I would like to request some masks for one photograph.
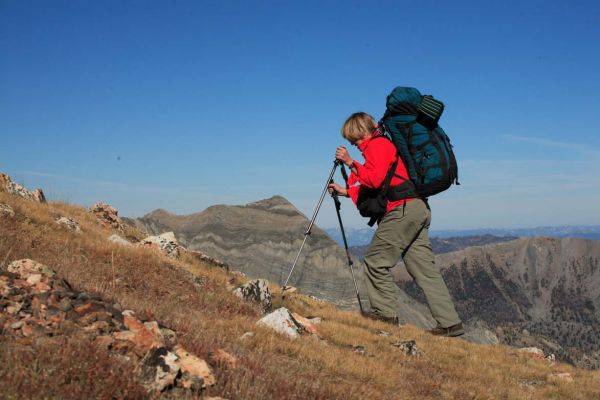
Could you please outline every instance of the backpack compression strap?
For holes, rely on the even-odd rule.
[[[395,173],[399,159],[401,159],[397,153],[395,161],[388,171],[381,187],[383,194],[387,199],[389,201],[393,201],[411,198],[415,198],[419,197],[418,193],[414,184],[410,178],[399,175]],[[391,181],[394,176],[403,180],[402,184],[390,186]],[[388,140],[393,144],[393,141],[383,132],[379,130],[380,134],[374,138],[384,138]],[[410,104],[407,105],[412,107]]]

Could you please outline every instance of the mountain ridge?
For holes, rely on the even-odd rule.
[[[157,234],[167,231],[174,231],[179,241],[188,248],[199,251],[237,267],[246,274],[282,283],[288,273],[295,255],[301,245],[308,222],[307,218],[291,203],[281,196],[275,196],[242,205],[217,205],[211,206],[200,212],[180,216],[161,210],[155,210],[140,218],[126,220],[131,224],[151,234]],[[323,230],[314,225],[290,281],[291,285],[298,286],[309,293],[343,305],[351,306],[356,304],[356,297],[345,253]]]
[[[468,229],[444,230],[430,230],[430,238],[434,237],[442,239],[456,237],[489,235],[502,237],[505,236],[526,237],[535,236],[560,237],[570,237],[596,240],[600,240],[600,225],[562,225],[560,226],[545,226],[530,228],[490,228]],[[353,228],[349,227],[345,229],[348,242],[350,246],[354,246],[367,245],[374,232],[375,228]],[[340,232],[338,227],[326,228],[330,236],[341,244],[343,243]]]
[[[436,256],[436,263],[440,268],[455,302],[459,314],[468,321],[482,321],[495,329],[501,341],[511,345],[537,345],[556,354],[561,359],[590,368],[600,368],[600,245],[600,241],[586,239],[533,237],[480,246],[476,246]],[[397,283],[412,298],[422,303],[425,301],[422,293],[402,267],[394,270]]]

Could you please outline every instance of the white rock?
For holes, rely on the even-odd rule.
[[[164,347],[160,347],[149,351],[142,361],[142,373],[149,382],[145,385],[149,392],[160,392],[174,384],[180,371],[180,366],[178,360],[178,356]]]
[[[117,244],[125,246],[132,246],[132,243],[131,243],[117,234],[114,234],[108,237],[109,242],[110,241]]]
[[[59,217],[61,218],[56,218],[55,221],[57,224],[66,226],[69,229],[77,233],[81,233],[81,229],[79,223],[75,220],[71,218],[63,217]]]
[[[257,324],[268,327],[293,339],[299,338],[301,331],[301,327],[297,325],[289,310],[285,307],[281,307],[257,321]]]
[[[529,347],[525,348],[522,348],[518,349],[519,352],[527,355],[534,358],[545,358],[545,354],[544,354],[543,350],[540,349],[535,347]]]
[[[150,236],[144,239],[140,243],[143,245],[155,245],[164,253],[171,257],[176,258],[180,256],[180,251],[184,248],[178,244],[174,232],[166,232],[156,236]]]
[[[7,216],[14,217],[15,215],[15,213],[11,206],[7,204],[1,203],[0,204],[0,216]]]
[[[42,275],[40,274],[31,274],[26,280],[29,285],[33,286],[40,282],[42,279]]]

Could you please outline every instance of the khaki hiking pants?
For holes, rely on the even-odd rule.
[[[431,217],[428,205],[422,199],[415,199],[393,209],[383,217],[379,224],[364,260],[366,265],[365,280],[368,295],[372,309],[376,313],[385,317],[397,317],[398,288],[394,282],[390,269],[402,258],[408,272],[424,292],[432,315],[440,327],[449,327],[461,322],[455,310],[450,294],[438,268],[436,268],[428,233]]]

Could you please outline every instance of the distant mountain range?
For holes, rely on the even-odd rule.
[[[531,237],[538,236],[568,238],[579,238],[596,240],[600,240],[600,225],[596,225],[582,226],[578,225],[576,226],[553,226],[529,228],[507,229],[484,228],[478,229],[456,230],[433,230],[429,232],[431,237],[445,238],[454,237],[492,235],[498,237]],[[346,228],[346,235],[349,246],[357,246],[369,244],[375,230],[374,228]],[[326,231],[334,240],[341,244],[343,243],[339,228],[327,228]]]
[[[490,235],[483,235],[479,236],[469,236],[445,238],[441,238],[435,237],[431,238],[431,243],[434,254],[440,254],[460,250],[474,246],[480,246],[494,243],[498,243],[517,239],[517,237],[507,236],[501,237]],[[365,257],[367,250],[368,252],[369,245],[364,245],[362,246],[351,246],[349,249],[351,253],[361,260]]]
[[[472,324],[480,323],[494,329],[501,342],[516,346],[537,346],[558,357],[582,367],[600,368],[600,241],[566,238],[535,237],[473,247],[439,255],[436,259],[455,301],[459,314]],[[398,284],[410,297],[424,304],[425,300],[422,292],[408,275],[403,267],[393,269]]]

